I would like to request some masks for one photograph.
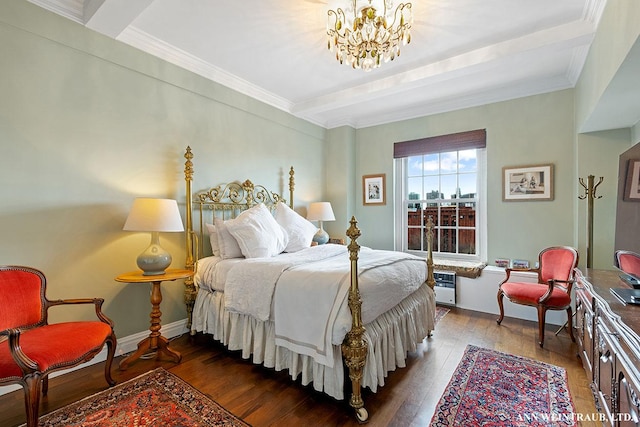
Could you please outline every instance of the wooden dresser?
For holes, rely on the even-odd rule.
[[[601,270],[587,269],[583,272],[577,269],[575,290],[576,294],[576,336],[580,357],[593,391],[597,409],[606,415],[611,426],[627,426],[640,425],[640,305],[624,305],[609,290],[613,288],[630,288],[619,277],[620,272],[611,270]]]

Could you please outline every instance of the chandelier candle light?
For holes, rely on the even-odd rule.
[[[389,0],[367,0],[365,5],[358,5],[358,0],[351,0],[345,9],[329,10],[327,31],[329,51],[336,51],[336,58],[341,64],[345,62],[355,68],[367,71],[379,67],[383,61],[387,62],[400,55],[400,47],[411,42],[410,30],[412,23],[412,3],[400,3],[393,11],[393,2]],[[382,15],[377,14],[381,9]]]
[[[151,232],[151,242],[148,248],[137,257],[137,264],[145,276],[160,275],[164,274],[166,268],[170,266],[172,259],[171,254],[161,247],[159,243],[159,232],[182,232],[184,229],[176,200],[168,199],[144,198],[136,198],[122,230],[131,231],[142,231]]]

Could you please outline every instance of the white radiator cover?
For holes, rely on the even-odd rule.
[[[497,300],[498,285],[505,279],[505,273],[503,268],[492,266],[486,266],[479,277],[474,279],[457,276],[457,307],[466,309],[499,315]],[[534,307],[515,304],[504,298],[505,317],[509,317],[528,320],[537,322],[537,311]],[[548,310],[546,317],[547,324],[563,325],[567,320],[566,311],[558,311]],[[511,278],[522,282],[537,282],[537,275],[529,272],[511,272]]]
[[[456,290],[453,288],[443,287],[439,286],[435,286],[434,289],[436,296],[436,303],[444,305],[456,306]]]

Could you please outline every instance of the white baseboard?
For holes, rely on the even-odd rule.
[[[120,356],[137,350],[137,344],[149,335],[149,330],[141,332],[121,338],[117,338],[116,356]],[[183,319],[166,325],[161,325],[161,332],[163,336],[169,339],[182,335],[188,332],[187,326],[187,319]],[[105,361],[107,356],[107,350],[106,345],[99,354],[91,360],[75,367],[68,369],[55,372],[49,377],[53,378],[95,364]],[[14,384],[9,386],[0,387],[0,396],[23,388],[19,385]]]

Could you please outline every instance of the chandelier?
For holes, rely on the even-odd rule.
[[[400,55],[400,47],[411,42],[410,30],[412,22],[411,3],[400,3],[393,12],[393,2],[389,0],[380,0],[375,3],[382,3],[383,14],[378,16],[378,10],[373,4],[373,0],[368,0],[367,4],[357,7],[357,0],[351,0],[346,9],[329,10],[327,31],[328,39],[328,50],[336,52],[336,58],[341,64],[345,62],[355,68],[367,71],[379,67],[383,61],[387,62]]]

